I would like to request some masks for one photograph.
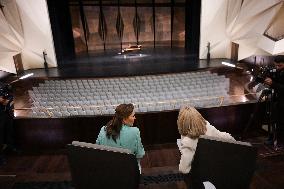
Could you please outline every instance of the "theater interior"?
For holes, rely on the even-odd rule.
[[[221,154],[224,164],[239,164],[239,171],[247,180],[247,189],[277,189],[284,188],[284,128],[275,129],[272,115],[276,110],[272,108],[273,98],[268,91],[274,91],[257,78],[274,62],[284,62],[284,0],[91,0],[0,0],[0,92],[13,96],[14,102],[12,131],[8,137],[1,128],[3,138],[12,137],[15,149],[0,154],[0,188],[15,189],[34,188],[53,189],[90,188],[95,185],[87,184],[99,181],[104,174],[86,174],[90,181],[82,181],[71,163],[69,145],[74,141],[95,143],[100,130],[115,115],[115,107],[119,104],[130,103],[134,105],[136,118],[134,126],[139,128],[146,154],[141,160],[142,173],[137,176],[138,184],[131,188],[150,189],[183,189],[188,188],[184,180],[184,175],[179,172],[180,152],[177,145],[177,139],[181,138],[177,126],[177,120],[180,107],[193,106],[218,130],[230,133],[236,140],[248,143],[256,152],[250,175],[240,168],[247,164],[246,159],[235,163],[233,157],[225,153]],[[118,168],[106,166],[109,181],[114,182]],[[231,173],[232,181],[225,181],[233,189],[235,181],[243,182],[239,175]],[[93,162],[83,154],[79,161]],[[268,140],[270,132],[275,136],[271,144]],[[234,155],[240,158],[242,154],[235,150]],[[125,179],[135,180],[136,176],[132,175]],[[116,188],[128,188],[118,184]],[[214,174],[219,175],[217,166]]]

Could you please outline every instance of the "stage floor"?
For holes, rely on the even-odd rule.
[[[132,76],[151,75],[171,73],[176,73],[194,71],[207,68],[219,67],[222,61],[231,62],[229,59],[212,59],[208,62],[205,60],[199,60],[196,55],[188,54],[185,50],[180,48],[172,49],[165,49],[157,48],[155,49],[146,49],[138,52],[126,54],[119,54],[115,51],[108,51],[108,52],[84,55],[77,56],[75,59],[62,61],[58,63],[58,67],[57,68],[25,70],[25,74],[30,73],[34,73],[36,78],[37,77],[76,78],[87,78],[110,77]]]

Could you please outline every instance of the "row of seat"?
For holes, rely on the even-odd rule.
[[[46,105],[45,107],[40,104],[37,106],[32,106],[32,117],[65,117],[69,116],[88,115],[90,116],[95,115],[103,115],[114,114],[114,109],[119,104],[109,105],[88,105],[84,104],[73,106],[66,104],[62,106],[58,106],[58,104],[54,104],[54,106],[50,106]],[[192,100],[177,101],[169,102],[160,102],[154,103],[156,102],[141,104],[142,103],[136,104],[135,111],[140,113],[151,112],[162,111],[177,110],[186,105],[190,105],[196,107],[206,107],[219,106],[222,104],[227,104],[223,98],[219,97],[219,98],[206,99]]]
[[[199,72],[176,74],[171,74],[160,76],[152,76],[130,77],[105,79],[81,80],[48,80],[38,86],[33,88],[29,93],[32,101],[32,116],[39,117],[51,116],[52,117],[61,117],[77,115],[90,115],[113,114],[115,106],[122,103],[135,103],[137,112],[161,111],[179,109],[182,105],[190,103],[194,107],[207,107],[218,106],[222,103],[227,103],[230,101],[223,99],[228,99],[229,79],[207,71],[205,72]],[[67,88],[63,84],[71,83],[72,88]],[[79,83],[84,84],[89,88],[79,87]],[[151,82],[150,79],[156,80],[162,80],[158,82]],[[192,75],[196,77],[186,78]],[[178,78],[175,81],[171,78]],[[145,81],[139,83],[135,81]],[[126,85],[129,81],[133,82]],[[147,85],[146,81],[150,84],[152,85]],[[202,77],[208,78],[206,80]],[[93,83],[93,85],[88,84]]]
[[[180,76],[172,76],[166,75],[160,76],[141,76],[142,79],[139,80],[139,77],[134,78],[123,78],[109,79],[87,80],[69,80],[69,82],[65,81],[55,80],[48,81],[44,83],[39,84],[39,87],[34,87],[34,90],[38,89],[43,90],[49,88],[56,88],[54,89],[63,88],[68,89],[86,88],[86,89],[94,86],[98,88],[104,88],[108,87],[115,88],[120,86],[124,88],[128,86],[133,87],[142,86],[143,88],[151,85],[156,86],[164,86],[166,87],[172,85],[176,85],[181,86],[186,85],[189,83],[192,85],[196,84],[217,83],[218,81],[222,82],[227,79],[223,76],[219,76],[216,74],[210,74],[210,72],[203,72],[206,74],[202,74],[197,77],[192,77],[191,74],[180,74]],[[159,79],[154,78],[159,77]]]
[[[176,74],[172,74],[168,75],[167,74],[161,75],[156,75],[138,76],[132,76],[131,78],[127,78],[128,81],[132,81],[137,80],[135,81],[144,80],[157,80],[166,78],[171,79],[184,77],[185,78],[204,77],[209,76],[207,77],[218,76],[218,74],[216,73],[212,73],[209,71],[202,71],[200,72],[188,72]],[[59,83],[105,83],[109,82],[122,81],[126,79],[125,77],[121,77],[119,78],[111,78],[95,80],[91,79],[87,79],[61,80],[48,80],[45,82],[46,84]]]
[[[72,103],[80,103],[83,101],[87,101],[91,103],[104,104],[123,103],[128,101],[132,101],[134,100],[139,102],[160,101],[170,100],[175,99],[185,99],[192,98],[207,97],[211,97],[226,96],[227,91],[218,89],[218,90],[209,91],[193,92],[188,91],[180,92],[176,92],[165,94],[164,92],[152,93],[145,93],[141,94],[137,93],[131,94],[110,94],[99,93],[95,94],[95,93],[80,94],[76,93],[54,94],[50,93],[50,95],[39,95],[35,94],[35,95],[31,97],[35,102],[54,102],[59,103],[63,101],[69,101]]]
[[[71,88],[69,89],[76,88],[88,88],[94,86],[99,86],[97,87],[103,86],[107,86],[113,88],[115,88],[119,86],[125,87],[130,86],[130,87],[143,86],[143,87],[148,86],[157,86],[157,84],[164,86],[175,85],[182,86],[189,83],[192,85],[197,84],[202,84],[211,83],[222,82],[227,79],[226,78],[220,77],[210,77],[206,78],[202,78],[204,79],[198,78],[180,78],[176,80],[167,80],[165,77],[163,80],[159,80],[135,81],[129,81],[127,80],[117,81],[113,83],[108,82],[96,83],[88,84],[90,83],[84,84],[73,83],[65,84],[67,83],[57,84],[47,84],[43,83],[38,87],[33,88],[36,89],[40,89],[44,90],[46,88],[67,88],[65,89]]]

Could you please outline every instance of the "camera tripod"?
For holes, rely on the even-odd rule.
[[[276,150],[278,149],[277,136],[277,127],[275,117],[275,110],[274,93],[274,89],[268,88],[264,88],[266,89],[263,89],[259,97],[253,112],[247,124],[244,129],[242,136],[242,138],[245,138],[246,135],[248,130],[251,126],[259,109],[261,102],[264,102],[265,104],[265,116],[267,117],[268,133],[268,139],[266,143],[269,144],[267,143],[273,144],[274,149]]]

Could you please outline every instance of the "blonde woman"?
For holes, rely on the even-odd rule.
[[[185,174],[189,173],[191,169],[191,165],[195,152],[197,145],[198,139],[201,135],[205,135],[209,136],[216,137],[228,140],[232,140],[235,141],[235,140],[230,134],[225,132],[221,132],[218,130],[202,117],[202,115],[193,107],[188,107],[181,108],[178,117],[177,123],[179,132],[181,136],[181,146],[180,144],[181,157],[179,167],[179,171]]]

